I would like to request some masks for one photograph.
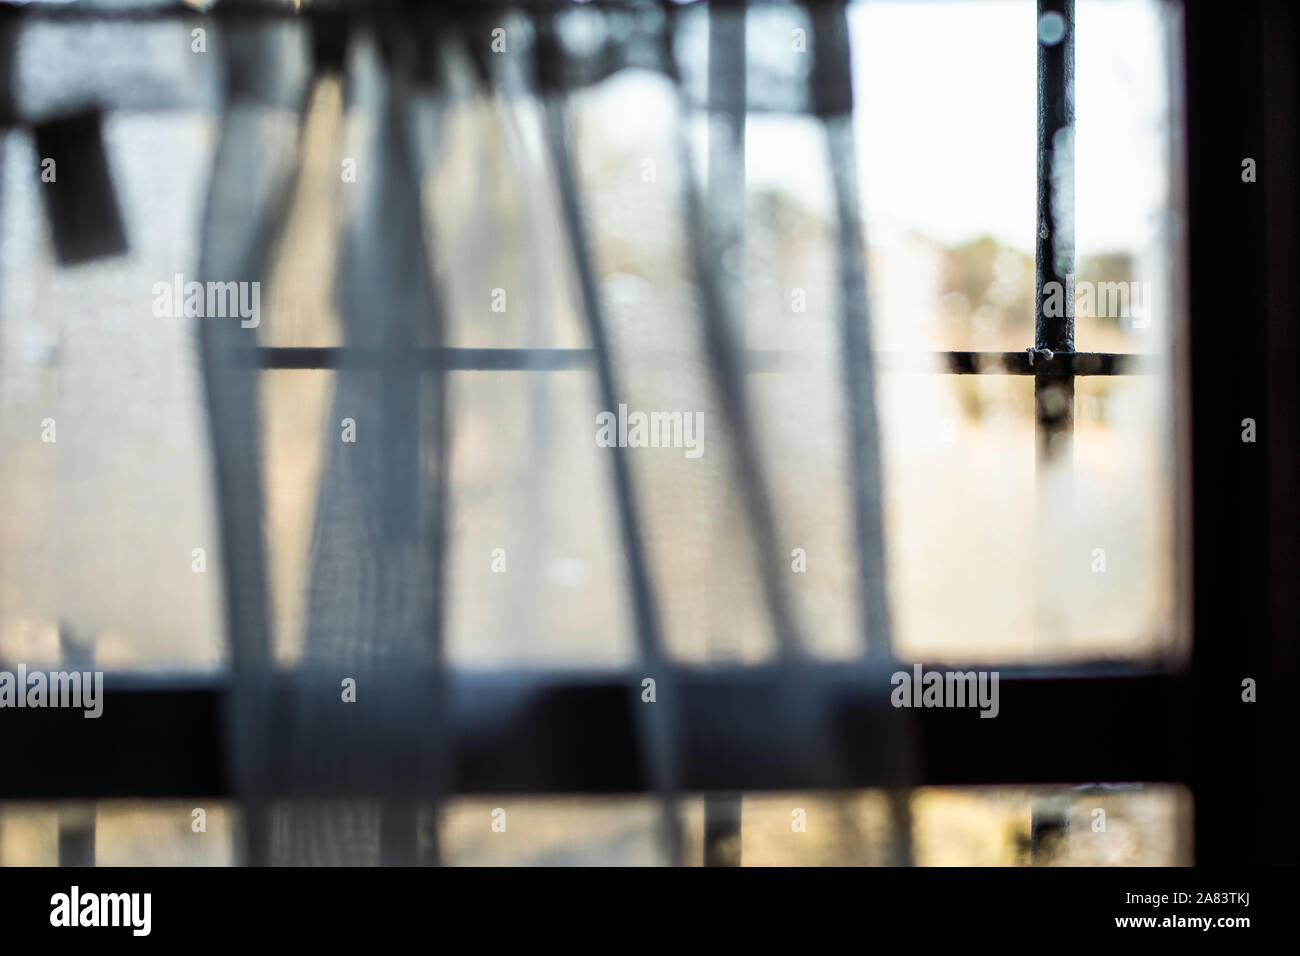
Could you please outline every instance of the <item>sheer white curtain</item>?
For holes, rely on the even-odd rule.
[[[163,23],[93,25],[183,45],[201,23],[207,50],[131,66],[148,80],[101,84],[95,102],[107,112],[110,167],[119,161],[115,109],[209,110],[200,131],[158,150],[201,171],[165,217],[138,212],[162,200],[118,183],[131,257],[170,233],[192,238],[139,266],[144,287],[182,271],[202,283],[259,283],[263,313],[257,324],[207,316],[168,327],[194,334],[212,469],[185,477],[212,525],[202,535],[216,575],[230,671],[229,750],[245,821],[241,859],[255,863],[439,863],[438,804],[456,790],[446,690],[452,668],[593,668],[625,674],[644,759],[663,806],[662,860],[681,861],[679,720],[671,679],[676,665],[778,663],[787,679],[773,707],[813,760],[834,763],[823,704],[801,678],[806,664],[831,658],[863,673],[891,659],[881,537],[879,452],[843,8],[835,4],[756,4],[735,25],[736,70],[709,70],[710,21],[704,5],[553,4],[391,8],[331,21],[264,15]],[[784,114],[819,129],[829,226],[796,248],[777,222],[746,229],[743,140],[710,129],[752,113]],[[251,352],[256,346],[322,346],[329,370],[286,373]],[[601,417],[667,423],[660,448],[602,441]],[[50,282],[97,316],[106,298],[53,267]],[[760,265],[793,255],[803,272],[783,288]],[[120,370],[90,363],[58,386],[70,390]],[[149,375],[184,374],[185,364],[154,354]],[[275,377],[316,376],[303,391],[280,387]],[[644,678],[658,681],[656,706],[640,706]],[[95,487],[93,464],[77,460],[76,479]],[[88,64],[72,73],[118,77],[111,66]],[[122,307],[148,315],[148,297]],[[134,325],[121,338],[143,349]],[[142,161],[156,183],[157,155]]]

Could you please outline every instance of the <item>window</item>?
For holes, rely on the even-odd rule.
[[[5,106],[0,421],[10,453],[0,475],[12,511],[0,534],[0,662],[106,670],[103,718],[34,709],[3,714],[30,774],[0,782],[0,862],[224,862],[1187,863],[1203,779],[1179,749],[1147,746],[1184,726],[1197,661],[1188,624],[1185,284],[1181,9],[1153,3],[862,4],[495,4],[402,23],[364,9],[283,9],[259,17],[34,5],[4,22]],[[997,674],[993,720],[971,707],[896,706],[897,679],[914,669]],[[110,175],[40,180],[41,160],[91,156],[100,142]],[[843,839],[787,843],[802,814],[833,820]],[[199,808],[214,839],[198,851],[175,849]],[[1123,839],[1090,842],[1097,809]],[[79,205],[102,212],[92,225],[68,218]],[[53,754],[79,752],[75,777]],[[493,833],[530,834],[503,850]]]

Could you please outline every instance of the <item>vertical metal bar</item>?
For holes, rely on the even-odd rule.
[[[743,794],[732,792],[711,792],[705,795],[704,802],[703,864],[707,867],[740,867],[742,860],[742,822]]]
[[[746,185],[745,164],[746,120],[746,7],[742,4],[732,7],[714,4],[709,8],[709,99],[707,200],[710,256],[730,281],[723,283],[723,294],[731,298],[732,314],[738,317],[737,337],[743,346],[746,335],[744,324],[745,226]],[[735,793],[709,793],[704,796],[703,862],[705,866],[739,866],[741,862],[742,795]],[[736,657],[735,647],[721,647],[713,656]]]
[[[1074,26],[1074,0],[1039,0],[1037,26],[1037,143],[1035,353],[1074,352]],[[1040,558],[1038,563],[1047,577],[1037,582],[1039,598],[1059,599],[1060,577],[1057,550],[1061,514],[1048,495],[1046,481],[1049,471],[1063,478],[1056,491],[1067,496],[1071,463],[1074,404],[1074,376],[1071,369],[1049,372],[1045,362],[1036,362],[1034,379],[1037,498]],[[1033,801],[1031,825],[1031,860],[1040,863],[1068,826],[1068,805],[1062,800],[1047,797]],[[1036,630],[1046,630],[1050,623],[1041,615],[1035,622]]]
[[[1037,101],[1037,203],[1035,349],[1056,352],[1074,352],[1073,282],[1074,266],[1074,0],[1038,0]],[[1035,397],[1038,465],[1055,464],[1070,465],[1074,396],[1073,372],[1050,373],[1040,366],[1035,373]],[[1051,283],[1060,291],[1054,299],[1046,290]],[[1044,308],[1054,302],[1061,308]]]
[[[63,867],[91,867],[95,865],[96,824],[96,809],[94,803],[84,806],[80,805],[70,808],[61,808],[58,812],[58,866]]]
[[[61,807],[58,812],[58,866],[63,867],[87,867],[95,865],[96,826],[97,807],[94,802],[68,807]],[[85,671],[93,668],[94,645],[92,641],[80,639],[68,624],[60,623],[58,634],[60,653],[60,666],[70,671]]]

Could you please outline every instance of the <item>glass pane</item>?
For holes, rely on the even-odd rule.
[[[234,860],[234,830],[238,810],[224,801],[206,800],[189,803],[170,801],[117,800],[94,803],[5,804],[0,807],[0,866],[179,866],[230,866]]]
[[[0,656],[41,666],[72,654],[106,668],[209,668],[222,659],[221,556],[213,504],[205,406],[195,344],[195,319],[155,316],[153,285],[194,269],[196,231],[205,191],[213,129],[207,118],[182,111],[161,113],[110,113],[102,128],[130,252],[77,264],[58,263],[41,197],[40,160],[31,134],[14,130],[3,136],[4,201],[0,230],[0,313],[0,439],[7,450],[0,479],[7,506],[0,524]]]
[[[927,788],[913,791],[903,813],[910,812],[914,863],[921,866],[1012,866],[1035,865],[1142,866],[1187,865],[1190,861],[1191,794],[1182,787],[1159,785],[1092,785],[1072,788]],[[536,797],[504,795],[451,800],[441,811],[439,829],[445,864],[460,866],[661,865],[660,805],[651,797]],[[94,804],[6,804],[0,814],[0,866],[53,866],[63,862],[109,866],[231,865],[238,809],[222,802],[107,801]],[[871,790],[813,794],[785,793],[746,794],[742,798],[742,866],[888,865],[893,861],[895,805],[884,791]],[[700,865],[703,857],[704,799],[688,795],[680,803],[686,865]],[[1038,813],[1039,846],[1033,849],[1034,818]]]

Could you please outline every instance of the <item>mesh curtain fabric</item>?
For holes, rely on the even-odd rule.
[[[881,526],[880,465],[854,142],[848,37],[843,4],[501,3],[217,4],[200,15],[172,5],[93,3],[5,10],[0,45],[5,126],[0,425],[10,435],[57,408],[57,452],[22,439],[4,467],[7,493],[32,507],[7,530],[5,619],[56,622],[63,660],[82,634],[99,662],[112,661],[111,631],[126,662],[229,666],[229,756],[243,807],[245,863],[439,863],[438,805],[456,791],[450,690],[460,670],[613,669],[625,674],[648,774],[663,805],[663,860],[682,859],[674,675],[687,666],[777,666],[786,678],[776,708],[816,761],[835,762],[804,666],[828,658],[866,673],[891,662]],[[797,324],[750,320],[755,296],[790,300],[747,256],[744,115],[786,114],[818,126],[832,229],[820,238],[827,267],[802,279],[818,308]],[[161,612],[148,634],[131,634],[130,594],[164,587],[174,525],[205,541],[202,514],[207,512],[218,605]],[[202,283],[260,283],[262,320],[152,315],[149,288],[178,274]],[[621,409],[700,414],[699,457],[678,448],[598,447],[596,415]],[[102,139],[108,179],[60,177],[72,198],[40,208],[39,153],[54,129],[76,157]],[[633,116],[649,102],[666,119],[654,154],[610,166],[628,123],[601,125],[598,101]],[[278,462],[306,507],[301,557],[284,558]],[[321,347],[328,371],[280,372],[253,350],[255,346]],[[215,653],[168,654],[168,642],[199,618],[215,622]],[[293,415],[297,399],[275,377],[316,375],[320,415]],[[791,569],[795,550],[817,564],[821,585]],[[356,704],[340,702],[342,679],[356,680]],[[656,679],[656,703],[641,702],[644,678]],[[158,393],[140,405],[139,382],[155,382]],[[32,655],[38,636],[0,656]]]

